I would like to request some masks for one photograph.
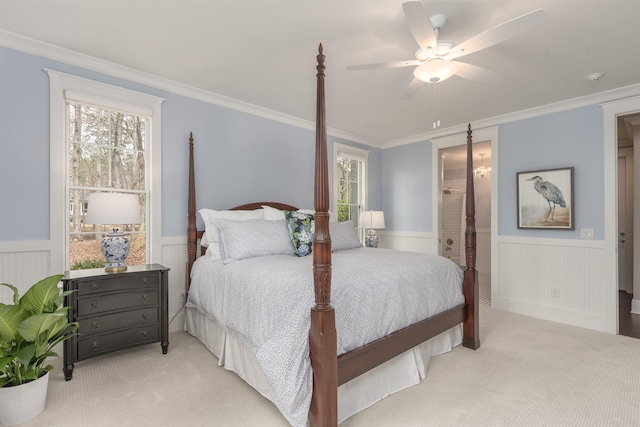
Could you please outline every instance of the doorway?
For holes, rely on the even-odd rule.
[[[638,297],[640,293],[640,286],[633,284],[640,281],[635,276],[640,273],[634,270],[634,254],[639,245],[634,240],[634,229],[636,228],[634,218],[634,189],[636,180],[634,170],[634,146],[640,145],[640,114],[632,114],[617,117],[617,189],[618,235],[618,314],[619,334],[636,338],[640,338],[640,301]]]
[[[464,233],[466,225],[466,145],[457,145],[439,149],[439,156],[441,167],[441,191],[439,195],[439,240],[438,253],[448,258],[462,266],[465,262]],[[479,291],[479,304],[491,306],[491,211],[492,207],[491,198],[491,177],[492,173],[491,158],[491,141],[473,143],[474,172],[476,171],[474,182],[476,213],[476,230],[477,252],[476,267],[478,271]]]

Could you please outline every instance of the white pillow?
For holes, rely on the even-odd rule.
[[[278,220],[284,218],[284,211],[265,205],[261,205],[264,210],[264,219],[269,220]],[[315,209],[301,209],[297,211],[299,212],[307,214],[315,215]],[[330,216],[330,221],[336,222],[336,217],[333,212],[329,212]]]
[[[354,221],[346,221],[344,222],[330,222],[330,234],[332,245],[332,251],[337,251],[362,247]]]
[[[209,246],[206,253],[210,253],[213,261],[221,258],[219,247],[219,233],[217,225],[217,220],[222,219],[226,219],[242,221],[252,219],[264,219],[264,213],[263,209],[249,210],[250,211],[240,210],[228,210],[220,211],[209,209],[200,209],[199,212],[205,224],[205,231],[207,235],[207,239]]]
[[[285,218],[284,215],[284,211],[269,206],[263,205],[262,204],[262,208],[264,211],[264,219],[267,220],[280,220]]]
[[[220,238],[219,244],[222,259],[225,264],[246,258],[270,255],[293,255],[293,249],[285,219],[279,220],[270,220],[258,219],[239,221],[220,219],[217,222]]]

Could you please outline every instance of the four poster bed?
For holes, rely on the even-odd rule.
[[[197,230],[193,138],[189,137],[188,249],[187,278],[189,294],[186,311],[186,329],[205,344],[226,368],[232,370],[274,403],[292,425],[333,426],[384,397],[418,382],[425,376],[430,356],[449,351],[458,344],[473,349],[479,348],[479,336],[474,193],[472,173],[471,128],[467,133],[466,267],[465,271],[444,257],[383,249],[363,248],[358,240],[354,224],[330,221],[324,90],[324,56],[321,44],[317,58],[317,108],[314,209],[308,212],[287,204],[267,202],[253,203],[222,211],[199,209],[206,230]],[[302,237],[308,231],[314,231],[310,257]],[[208,249],[198,247],[208,241]]]

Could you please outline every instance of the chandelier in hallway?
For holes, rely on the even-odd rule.
[[[479,167],[475,168],[473,174],[475,179],[476,178],[483,178],[490,177],[491,175],[491,167],[486,167],[484,164],[484,159],[485,153],[478,154],[481,158],[481,164]]]

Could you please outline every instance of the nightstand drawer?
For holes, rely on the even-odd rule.
[[[159,325],[148,327],[141,327],[95,336],[85,339],[80,338],[77,343],[78,347],[78,360],[88,358],[100,354],[129,347],[155,342],[159,341]]]
[[[111,278],[105,278],[78,282],[78,295],[81,296],[100,293],[127,290],[141,288],[159,288],[158,274],[150,275],[136,274],[138,275],[122,275],[118,276],[118,280],[114,280]]]
[[[159,299],[157,290],[138,290],[140,291],[123,292],[115,294],[96,295],[84,298],[78,298],[78,309],[77,316],[80,318],[112,310],[118,310],[136,307],[153,306],[158,304]]]
[[[132,310],[124,312],[120,312],[87,318],[80,322],[78,332],[81,339],[90,335],[99,334],[125,328],[155,324],[159,323],[159,311],[157,306]]]

